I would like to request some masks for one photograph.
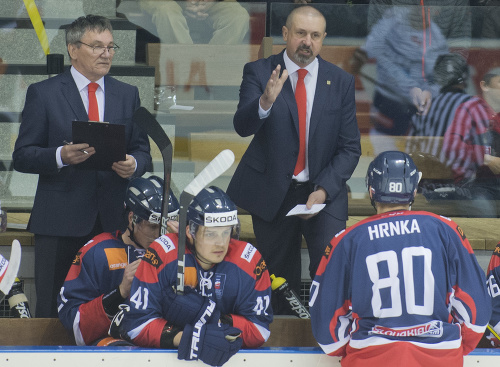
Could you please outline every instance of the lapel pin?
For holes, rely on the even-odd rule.
[[[331,83],[331,81],[329,80],[327,80],[327,85],[330,85]]]

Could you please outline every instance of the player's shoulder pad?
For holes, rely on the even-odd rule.
[[[496,246],[494,250],[493,251],[492,256],[500,257],[500,241]]]
[[[146,262],[157,268],[161,267],[163,264],[167,264],[177,259],[177,246],[176,248],[177,241],[174,241],[174,236],[177,235],[168,234],[167,235],[163,235],[156,239],[147,249],[143,259]]]
[[[90,240],[84,245],[82,247],[78,252],[80,257],[82,257],[88,252],[91,250],[94,250],[98,248],[102,248],[102,252],[106,246],[105,242],[108,241],[118,241],[118,239],[111,233],[101,233]]]
[[[247,242],[232,239],[230,242],[228,252],[226,255],[225,261],[233,263],[238,267],[254,278],[258,280],[263,272],[267,270],[267,266],[259,251],[251,244]]]

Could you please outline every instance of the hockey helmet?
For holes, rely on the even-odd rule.
[[[236,206],[225,192],[216,186],[211,186],[200,191],[195,197],[188,208],[187,214],[187,218],[190,229],[190,233],[194,236],[198,226],[214,227],[225,226],[233,226],[239,235],[239,224]]]
[[[440,85],[442,89],[449,87],[456,84],[466,84],[469,74],[469,68],[467,62],[461,55],[454,53],[440,55],[436,60],[434,68],[434,78],[436,83]]]
[[[406,153],[398,151],[387,151],[380,154],[370,163],[366,177],[366,183],[369,190],[372,189],[372,202],[400,204],[411,204],[414,199],[420,176],[416,166],[411,157]]]
[[[178,215],[180,207],[179,203],[176,197],[170,188],[169,193],[168,219],[171,220],[178,220]],[[164,181],[163,179],[157,176],[153,175],[147,178],[149,180],[154,183],[157,187],[161,187],[161,190],[163,194]]]

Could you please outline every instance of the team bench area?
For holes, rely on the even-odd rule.
[[[186,364],[186,366],[205,366],[201,361],[178,361],[176,350],[166,350],[131,347],[76,347],[73,339],[62,326],[58,319],[0,319],[0,366],[23,367],[35,364],[38,367],[52,366],[57,367],[83,367],[94,366],[117,367],[137,366],[160,367]],[[312,336],[309,320],[303,320],[291,317],[277,316],[271,325],[271,336],[264,346],[255,350],[241,350],[226,363],[227,367],[259,366],[288,367],[300,366],[331,367],[340,367],[340,358],[325,355],[315,342]],[[500,350],[485,348],[478,348],[464,358],[464,367],[493,366],[500,364]]]

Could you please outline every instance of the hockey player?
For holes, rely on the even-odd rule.
[[[150,245],[137,271],[132,285],[130,301],[130,311],[125,313],[123,327],[131,341],[139,346],[171,349],[178,348],[178,359],[199,360],[213,366],[221,366],[242,347],[253,348],[261,346],[270,336],[269,325],[274,317],[270,305],[271,289],[270,278],[264,261],[257,249],[250,244],[232,238],[240,232],[236,206],[221,189],[212,186],[202,190],[191,202],[187,215],[188,223],[181,227],[186,231],[185,278],[185,295],[175,294],[178,266],[178,234],[163,235]]]
[[[311,287],[310,308],[313,334],[321,347],[329,356],[342,356],[341,366],[403,366],[407,367],[426,366],[463,366],[463,357],[475,348],[486,328],[491,312],[491,304],[484,281],[484,273],[478,264],[469,242],[460,227],[450,219],[427,212],[411,212],[410,208],[415,196],[420,175],[413,161],[406,153],[390,151],[378,155],[369,166],[366,179],[370,198],[378,213],[336,235],[328,246]]]
[[[161,210],[163,195],[163,180],[155,175],[148,178],[134,178],[128,185],[125,202],[128,225],[124,232],[108,233],[103,233],[95,237],[82,248],[75,258],[58,297],[58,309],[59,317],[66,329],[73,332],[77,345],[107,345],[107,338],[111,320],[118,311],[120,303],[126,303],[130,293],[131,282],[142,258],[151,242],[159,236]],[[177,200],[171,191],[169,199],[169,215],[176,216],[179,208]]]
[[[489,323],[491,328],[493,328],[493,333],[489,330],[485,333],[486,338],[490,340],[492,346],[500,347],[500,338],[496,337],[500,335],[500,287],[499,289],[500,281],[500,242],[499,242],[493,252],[487,270],[487,280],[486,282],[491,299],[492,305],[492,314]]]

